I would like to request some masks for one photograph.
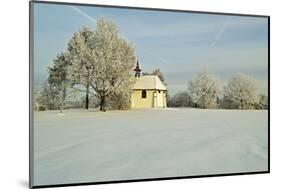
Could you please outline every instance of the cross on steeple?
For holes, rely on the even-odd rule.
[[[135,77],[140,77],[140,74],[141,70],[139,66],[139,62],[137,58],[137,64],[135,70],[134,68],[135,73]]]

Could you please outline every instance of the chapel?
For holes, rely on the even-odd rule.
[[[167,91],[166,87],[157,75],[145,75],[141,76],[141,71],[140,66],[138,61],[137,59],[137,64],[135,70],[134,68],[136,81],[134,85],[133,85],[131,97],[131,107],[132,109],[149,108],[166,108],[167,101],[166,97],[167,95]]]

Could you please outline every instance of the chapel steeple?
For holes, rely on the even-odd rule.
[[[134,68],[135,73],[135,77],[140,77],[141,68],[140,70],[140,68],[138,58],[137,60],[137,64],[135,70]]]

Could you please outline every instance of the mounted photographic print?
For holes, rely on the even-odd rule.
[[[31,1],[30,6],[30,188],[47,187],[173,179],[246,174],[269,173],[269,16],[220,13],[110,6],[84,4]]]

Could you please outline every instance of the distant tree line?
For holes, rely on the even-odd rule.
[[[266,95],[257,93],[257,89],[256,82],[250,77],[244,74],[238,74],[229,80],[226,85],[222,86],[220,81],[215,75],[211,74],[206,70],[204,70],[197,74],[193,79],[188,82],[187,89],[186,91],[180,92],[174,95],[168,99],[168,107],[190,107],[212,109],[218,108],[229,109],[268,109],[268,98]]]
[[[108,109],[126,109],[129,105],[130,96],[129,96],[131,85],[133,84],[132,71],[135,61],[135,53],[133,45],[121,38],[117,26],[112,22],[99,17],[95,31],[85,27],[82,28],[72,36],[67,45],[67,51],[61,53],[53,60],[53,64],[48,69],[48,79],[41,89],[34,92],[34,108],[37,110],[51,110],[56,109],[62,112],[73,98],[78,96],[84,94],[84,99],[77,103],[72,102],[72,106],[81,106],[81,102],[87,110],[90,104],[90,100],[94,101],[93,106],[98,106],[101,111]]]

